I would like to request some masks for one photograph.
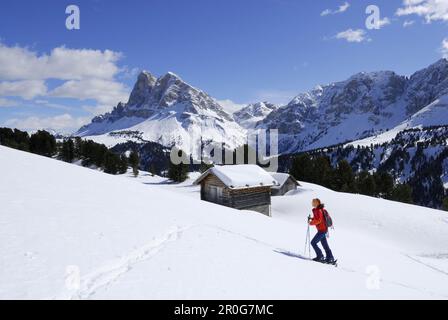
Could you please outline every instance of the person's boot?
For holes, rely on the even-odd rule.
[[[334,265],[336,262],[336,260],[332,257],[328,257],[330,258],[326,258],[325,261],[326,264],[330,264]]]
[[[311,260],[314,260],[312,261],[323,263],[325,261],[324,257],[317,257]]]

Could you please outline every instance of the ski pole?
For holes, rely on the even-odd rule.
[[[304,250],[304,254],[306,257],[307,248],[307,244],[308,246],[308,254],[310,257],[310,228],[309,223],[310,217],[308,217],[307,228],[306,238],[305,243]]]
[[[303,252],[305,257],[306,255],[307,250],[308,236],[308,231],[309,227],[308,225],[307,234],[306,232],[306,237],[304,246],[304,250]]]
[[[310,247],[310,226],[308,225],[307,235],[308,243],[308,257],[311,258]]]
[[[309,221],[311,220],[311,216],[308,216],[307,230],[307,234],[308,250],[308,257],[311,258],[311,247],[310,232],[310,228]]]

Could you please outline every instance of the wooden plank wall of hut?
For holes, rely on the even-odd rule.
[[[219,180],[215,175],[209,174],[201,183],[201,199],[228,206],[231,206],[230,193],[228,189],[221,180]],[[211,200],[212,198],[210,186],[221,188],[222,194],[216,199]]]
[[[270,187],[258,187],[256,188],[252,188],[235,190],[231,190],[232,207],[240,209],[266,205],[270,205],[271,203],[270,191]]]

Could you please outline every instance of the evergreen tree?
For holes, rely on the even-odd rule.
[[[118,168],[118,172],[121,174],[125,174],[127,171],[128,165],[128,161],[127,157],[124,154],[120,156],[120,158]]]
[[[71,163],[74,160],[75,156],[75,147],[74,143],[72,139],[67,139],[63,141],[62,144],[60,155],[61,160]]]
[[[447,211],[448,211],[448,197],[445,197],[443,201],[442,208],[442,210]]]
[[[84,155],[84,150],[83,150],[84,145],[83,141],[84,142],[80,137],[76,137],[74,140],[74,157],[78,159],[82,159]]]
[[[0,128],[0,144],[8,147],[18,149],[24,151],[29,151],[30,143],[30,138],[27,132],[16,129],[13,130],[9,128]]]
[[[313,165],[311,167],[310,178],[311,182],[327,187],[331,187],[331,181],[333,170],[329,157],[322,156],[317,158],[313,161]]]
[[[49,157],[53,156],[56,152],[56,141],[53,135],[44,130],[40,130],[30,136],[30,151],[33,153]]]
[[[176,182],[181,182],[185,181],[188,177],[188,169],[189,165],[185,163],[187,158],[186,155],[182,150],[178,150],[178,153],[183,161],[179,164],[175,164],[171,162],[170,161],[168,172],[168,178],[173,181]]]
[[[313,182],[312,176],[313,166],[312,161],[309,155],[307,154],[302,154],[295,157],[292,162],[291,168],[289,173],[296,179],[302,181],[309,182]]]
[[[158,175],[158,171],[155,163],[151,163],[149,166],[149,170],[148,170],[152,176]]]
[[[82,159],[82,166],[89,166],[93,165],[99,168],[104,168],[104,162],[106,159],[106,153],[110,151],[108,149],[105,145],[96,143],[90,140],[85,141],[76,139],[75,144],[75,155],[79,154],[82,155],[77,157]]]
[[[335,171],[334,171],[332,184],[334,189],[337,191],[346,192],[356,192],[355,183],[355,176],[352,168],[349,163],[345,160],[340,160],[338,165]]]
[[[389,199],[395,201],[407,203],[413,204],[412,193],[412,188],[407,184],[397,184],[392,191],[390,196]]]
[[[137,177],[139,173],[139,162],[140,162],[138,153],[136,151],[132,151],[129,157],[129,163],[132,168],[134,176]]]
[[[119,160],[118,156],[112,153],[112,152],[108,152],[104,154],[104,162],[103,160],[104,166],[104,172],[110,174],[117,174],[119,166]]]
[[[374,178],[369,172],[363,171],[358,175],[357,180],[357,189],[359,193],[369,196],[374,196],[377,194],[376,189],[376,183]]]
[[[390,195],[394,187],[394,182],[393,177],[389,174],[385,172],[379,172],[381,173],[376,173],[373,175],[374,177],[378,196],[386,198]]]

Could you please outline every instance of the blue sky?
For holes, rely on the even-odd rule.
[[[392,70],[400,74],[408,75],[440,59],[448,50],[448,1],[428,0],[337,1],[333,0],[147,0],[111,1],[101,0],[79,1],[44,0],[37,1],[19,0],[1,0],[0,8],[0,125],[32,129],[36,127],[51,127],[61,130],[71,130],[86,122],[94,115],[110,109],[120,100],[125,100],[135,80],[136,72],[143,69],[158,75],[173,71],[191,84],[207,92],[219,100],[230,100],[238,104],[267,100],[279,103],[285,103],[299,93],[310,89],[317,85],[342,80],[359,71]],[[76,4],[81,10],[81,30],[66,30],[66,6]],[[367,18],[366,7],[371,4],[379,6],[382,27],[378,30],[367,30],[365,23]]]

